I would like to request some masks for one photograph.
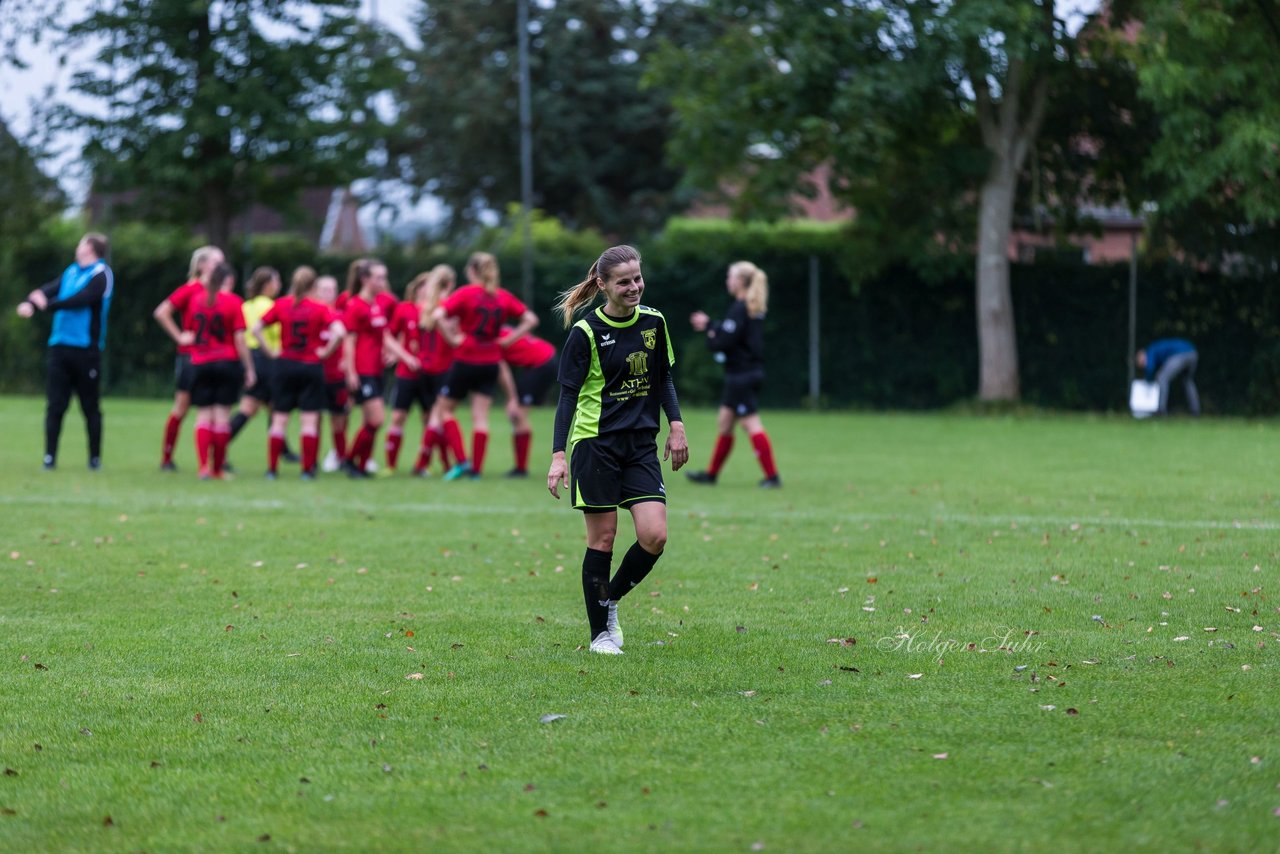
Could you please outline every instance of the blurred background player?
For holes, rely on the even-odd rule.
[[[691,481],[704,484],[714,484],[734,445],[734,425],[740,424],[752,442],[757,458],[765,476],[759,486],[778,489],[781,485],[770,441],[758,414],[758,396],[764,380],[764,319],[767,311],[768,285],[766,274],[751,262],[741,261],[729,266],[725,286],[734,301],[723,320],[713,322],[705,312],[695,311],[689,319],[694,331],[705,332],[708,344],[726,368],[722,397],[717,417],[717,441],[707,470],[686,474]]]
[[[335,472],[341,468],[347,457],[347,427],[350,404],[350,395],[346,385],[343,364],[345,327],[331,354],[322,361],[326,393],[326,409],[329,415],[332,445],[321,468],[327,472]],[[340,320],[342,313],[337,306],[339,295],[337,279],[328,275],[317,278],[313,291],[314,299],[331,308]],[[321,333],[322,341],[328,342],[332,336],[328,329]]]
[[[397,359],[416,369],[418,360],[400,346],[389,333],[389,323],[397,301],[387,291],[387,267],[376,259],[365,258],[354,261],[349,267],[347,291],[350,295],[343,313],[343,325],[347,332],[344,347],[344,373],[347,385],[362,413],[362,425],[352,444],[345,467],[349,476],[356,478],[368,476],[367,467],[378,432],[384,421],[383,384],[384,352],[388,351]]]
[[[506,412],[512,426],[514,468],[505,475],[512,478],[528,477],[528,460],[532,436],[529,409],[544,404],[548,390],[556,381],[559,365],[554,344],[528,333],[509,344],[503,351],[503,361],[500,366],[500,381],[507,397]],[[504,326],[503,334],[508,337],[513,330]]]
[[[500,275],[496,258],[489,253],[476,252],[469,258],[465,271],[469,283],[453,293],[434,311],[438,320],[456,318],[464,338],[454,355],[454,361],[441,395],[444,418],[452,418],[459,402],[471,394],[472,452],[469,461],[460,447],[452,447],[458,461],[444,478],[450,481],[464,476],[479,477],[482,471],[489,433],[488,416],[503,350],[537,325],[538,317],[510,292],[500,287]],[[502,326],[513,321],[516,325],[510,334],[501,337]]]
[[[89,232],[77,244],[74,263],[65,269],[60,278],[32,291],[17,309],[19,317],[31,318],[38,309],[53,313],[48,346],[46,387],[45,450],[43,465],[47,471],[55,468],[63,420],[74,390],[86,422],[89,470],[99,470],[101,461],[102,419],[100,405],[101,354],[105,344],[107,319],[114,286],[113,272],[105,261],[110,246],[105,235]]]
[[[183,345],[178,339],[181,333],[181,327],[174,319],[174,303],[184,290],[199,291],[203,289],[203,279],[213,267],[225,261],[224,253],[216,246],[206,245],[196,249],[191,256],[186,282],[174,291],[156,307],[152,315],[166,331],[174,330],[170,333],[178,347],[175,363],[175,390],[174,403],[167,421],[163,438],[161,471],[177,472],[173,459],[181,424],[191,405],[190,393],[193,376],[190,357],[191,349],[189,345]],[[162,316],[169,318],[168,325],[162,320]],[[187,298],[183,297],[179,300],[185,304]]]
[[[570,330],[563,349],[559,377],[562,392],[556,414],[552,459],[547,478],[548,491],[558,500],[561,485],[569,487],[573,508],[583,511],[587,543],[581,578],[593,653],[622,654],[623,636],[617,617],[618,601],[648,576],[668,541],[666,498],[656,443],[663,411],[670,424],[663,459],[669,458],[674,472],[688,461],[688,447],[672,374],[675,359],[664,316],[640,303],[645,289],[638,252],[631,246],[615,246],[605,251],[591,267],[585,280],[561,295],[556,306]],[[611,581],[610,572],[619,507],[630,510],[637,537]],[[606,304],[573,324],[574,312],[592,303],[597,294],[603,294]],[[571,470],[564,449],[572,446]]]
[[[274,360],[267,354],[280,352],[281,342],[279,325],[272,324],[266,328],[261,339],[251,333],[246,340],[254,364],[257,381],[241,398],[238,410],[231,418],[231,440],[233,441],[247,422],[264,406],[269,412],[274,380],[273,376]],[[262,266],[253,272],[245,287],[246,297],[243,306],[246,329],[252,331],[259,320],[272,306],[279,295],[282,285],[280,274],[274,267]],[[286,461],[297,462],[298,458],[286,445],[283,456]],[[265,340],[267,347],[262,346],[261,340]],[[230,470],[229,462],[225,467]]]
[[[1171,382],[1181,375],[1189,411],[1194,416],[1200,415],[1200,403],[1195,378],[1195,372],[1198,365],[1198,354],[1193,344],[1187,340],[1179,338],[1158,339],[1135,354],[1135,362],[1138,368],[1144,371],[1147,382],[1156,382],[1160,388],[1158,414],[1167,415]]]
[[[459,450],[463,447],[461,432],[453,415],[446,413],[440,394],[452,365],[455,349],[463,341],[455,320],[438,320],[435,311],[441,301],[452,292],[456,284],[456,273],[452,267],[441,263],[431,270],[422,295],[420,326],[424,339],[421,355],[421,367],[435,391],[433,405],[421,438],[419,452],[414,468],[415,476],[425,476],[429,468],[433,452],[438,449],[443,472],[450,469],[450,446]]]
[[[327,396],[323,363],[343,342],[344,328],[335,310],[313,296],[319,280],[312,268],[304,266],[295,271],[291,280],[290,294],[276,301],[253,327],[253,335],[275,361],[275,382],[268,448],[268,479],[277,479],[279,461],[284,451],[290,412],[299,409],[303,480],[314,480],[318,457],[320,411],[326,406]],[[273,350],[263,334],[269,326],[280,326],[281,348]],[[336,293],[336,283],[330,278],[330,296]]]
[[[230,409],[237,401],[243,388],[251,387],[256,380],[253,364],[244,337],[243,301],[231,292],[235,285],[234,270],[224,262],[216,265],[203,276],[201,292],[187,290],[178,296],[173,308],[183,315],[183,328],[178,334],[179,343],[189,345],[192,371],[191,402],[197,409],[196,443],[200,480],[222,479],[227,447],[230,439]],[[161,325],[170,333],[177,331],[171,313],[159,318]]]

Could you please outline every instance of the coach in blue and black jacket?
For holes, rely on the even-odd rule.
[[[31,318],[38,309],[53,313],[48,353],[45,469],[55,468],[62,422],[73,392],[77,395],[86,421],[89,449],[89,469],[96,470],[100,467],[102,424],[100,405],[101,352],[105,343],[107,318],[114,284],[112,271],[105,261],[109,247],[108,239],[102,234],[90,233],[84,236],[76,247],[75,260],[57,279],[31,292],[18,307],[18,315]]]

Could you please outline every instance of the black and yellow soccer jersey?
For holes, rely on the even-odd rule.
[[[676,361],[665,319],[659,311],[640,305],[627,320],[619,320],[606,315],[602,307],[590,312],[572,327],[561,354],[559,381],[561,385],[579,391],[570,440],[571,445],[582,439],[623,431],[659,431],[664,383]]]

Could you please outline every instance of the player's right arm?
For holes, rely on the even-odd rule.
[[[164,299],[153,311],[153,317],[170,338],[181,347],[185,343],[182,339],[182,333],[175,320],[175,313],[178,308],[175,304],[175,299],[180,299],[177,295],[179,290]]]
[[[580,390],[587,377],[590,364],[592,343],[584,331],[576,326],[571,329],[562,352],[559,374],[561,393],[556,411],[553,434],[552,458],[547,478],[547,487],[554,498],[559,499],[560,487],[569,488],[569,472],[566,455],[569,434],[578,406]]]

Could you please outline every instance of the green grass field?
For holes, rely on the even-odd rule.
[[[505,424],[494,427],[489,477],[473,483],[395,478],[262,481],[264,429],[255,422],[231,450],[240,475],[220,484],[195,479],[190,420],[184,425],[177,477],[156,471],[165,403],[109,400],[104,471],[85,471],[82,420],[70,412],[58,472],[40,471],[42,400],[0,399],[0,766],[0,849],[15,851],[329,850],[956,850],[1280,850],[1280,616],[1276,598],[1280,433],[1270,424],[1216,420],[1137,423],[1122,418],[767,414],[786,488],[761,492],[749,444],[740,440],[718,487],[697,487],[670,476],[670,545],[650,579],[622,603],[625,656],[589,655],[580,585],[582,520],[543,488],[550,412],[538,422],[534,478],[514,483],[495,476],[511,464]],[[712,412],[688,413],[694,467],[704,466],[712,443]],[[617,556],[631,542],[624,521]]]

